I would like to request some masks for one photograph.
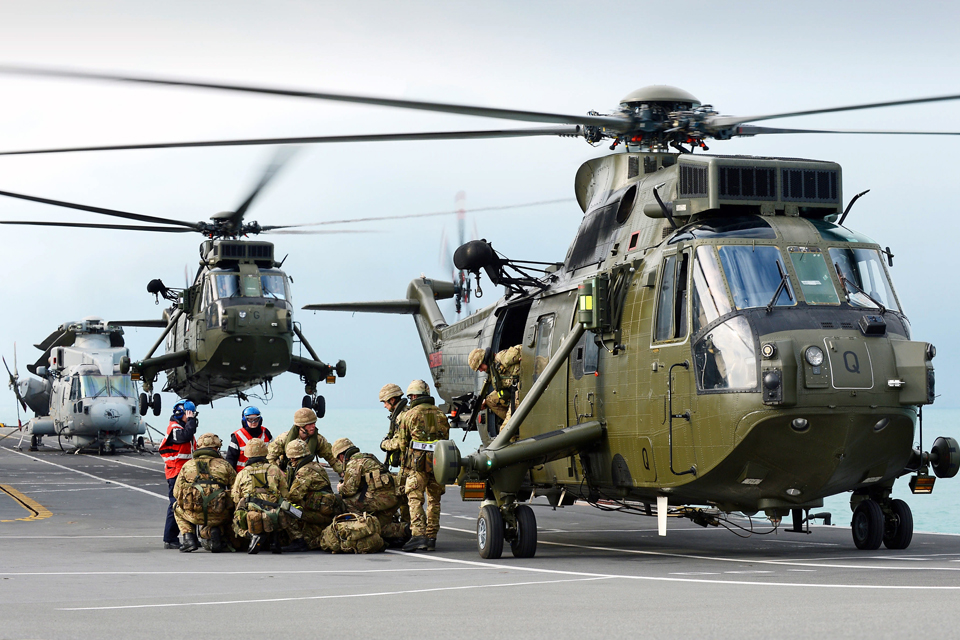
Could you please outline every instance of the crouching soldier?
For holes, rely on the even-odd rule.
[[[229,534],[226,527],[232,517],[233,503],[230,491],[236,477],[236,471],[220,455],[221,439],[213,433],[205,433],[197,441],[197,448],[180,471],[173,492],[177,503],[173,514],[183,538],[182,552],[191,552],[199,548],[198,532],[204,547],[215,553],[225,550],[224,538]]]
[[[235,534],[248,543],[247,550],[250,554],[257,554],[268,540],[272,553],[281,553],[281,528],[279,517],[281,503],[287,498],[288,486],[285,474],[277,465],[268,463],[266,459],[267,445],[262,439],[255,438],[248,441],[244,448],[243,453],[246,459],[246,464],[237,476],[232,488],[232,496],[236,509],[233,520],[233,529]]]
[[[343,511],[342,503],[332,490],[326,470],[318,463],[310,452],[307,442],[297,439],[286,444],[285,457],[289,460],[286,473],[289,486],[288,499],[301,513],[299,519],[288,513],[281,513],[281,522],[285,530],[293,542],[286,550],[295,551],[320,548],[321,532]]]
[[[285,448],[287,444],[298,439],[307,443],[308,449],[308,454],[311,460],[316,456],[324,458],[337,473],[342,473],[342,469],[336,459],[332,454],[330,443],[317,430],[316,422],[318,418],[313,409],[307,408],[301,408],[294,413],[294,426],[271,442],[268,449],[267,460],[284,470],[288,468],[289,460],[285,454]]]
[[[394,477],[385,466],[372,454],[362,453],[348,438],[340,438],[333,445],[333,453],[343,465],[344,470],[342,483],[338,487],[338,492],[343,501],[345,510],[357,514],[368,513],[379,520],[381,536],[389,546],[402,546],[410,529],[398,521],[399,517],[398,510],[399,503]]]

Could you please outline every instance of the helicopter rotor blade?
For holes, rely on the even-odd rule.
[[[34,150],[0,151],[0,156],[69,153],[77,152],[208,147],[274,145],[408,141],[447,140],[558,136],[573,137],[581,135],[582,130],[578,125],[537,128],[466,131],[354,135],[248,139],[187,142],[155,143],[102,146],[55,148]]]
[[[24,400],[19,393],[19,389],[17,385],[18,381],[18,376],[11,372],[9,367],[6,362],[5,357],[3,357],[3,364],[6,369],[10,379],[9,384],[10,387],[14,392],[17,401],[24,411],[27,411],[27,406]],[[16,372],[16,364],[14,369]]]
[[[585,115],[581,116],[453,104],[387,98],[248,85],[193,81],[167,78],[123,75],[52,68],[0,65],[0,73],[25,76],[103,80],[153,85],[190,87],[227,91],[303,98],[380,106],[521,121],[557,124],[572,124],[628,130],[631,123],[630,118],[614,116]]]
[[[949,95],[861,104],[837,107],[788,112],[744,117],[730,116],[714,116],[707,120],[710,126],[718,128],[724,128],[743,123],[798,116],[840,112],[927,103],[960,100],[960,94]]]
[[[273,179],[277,174],[296,152],[296,148],[284,147],[280,147],[276,152],[270,163],[266,168],[257,184],[242,203],[235,211],[230,220],[238,227],[246,212],[259,194]]]
[[[737,127],[734,135],[741,136],[749,136],[769,134],[796,134],[811,133],[844,134],[891,135],[960,135],[960,132],[930,131],[899,131],[887,130],[825,129],[811,129],[779,128],[748,125],[742,125]]]
[[[349,229],[335,230],[310,230],[288,229],[285,227],[271,227],[261,229],[261,233],[265,232],[276,235],[318,235],[341,234],[357,234],[380,233],[376,230],[353,230]]]
[[[176,225],[186,227],[190,230],[200,231],[199,224],[166,218],[132,213],[62,201],[3,191],[0,191],[0,196],[4,196],[19,199],[100,214],[145,222]]]
[[[129,225],[116,225],[101,223],[81,223],[59,222],[37,221],[0,221],[0,224],[11,225],[50,226],[61,227],[127,230],[173,233],[189,233],[193,231],[192,229],[179,227],[172,227]]]

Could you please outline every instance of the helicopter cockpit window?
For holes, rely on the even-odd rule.
[[[687,334],[687,278],[688,252],[666,257],[663,262],[654,336],[654,342],[684,339]]]
[[[791,246],[787,250],[800,283],[801,288],[806,304],[839,304],[839,298],[830,275],[829,268],[819,247]]]
[[[552,337],[555,321],[555,315],[552,314],[538,319],[537,338],[534,362],[533,381],[535,382],[545,368],[549,361],[551,353],[551,345]]]
[[[875,249],[849,248],[829,248],[831,260],[839,269],[845,282],[847,301],[853,306],[859,307],[876,308],[878,303],[889,309],[900,311],[892,287],[888,279],[879,254]]]
[[[285,277],[280,273],[261,272],[260,278],[263,297],[282,300],[286,300],[288,297],[286,289]]]
[[[80,380],[79,375],[73,378],[71,383],[70,400],[79,400],[81,391],[80,388]]]
[[[706,220],[695,224],[668,240],[668,244],[696,239],[710,239],[734,237],[739,238],[764,239],[776,239],[776,233],[769,223],[759,216],[732,216],[734,217]]]
[[[136,397],[136,391],[130,375],[111,375],[109,378],[109,396],[131,398]]]
[[[779,248],[771,246],[732,245],[719,247],[720,260],[733,296],[736,307],[741,309],[767,306],[780,286],[782,279],[786,283],[773,305],[777,306],[790,306],[796,303],[789,277],[783,275],[787,273]]]
[[[697,333],[703,328],[720,317],[730,313],[732,309],[726,290],[714,248],[710,246],[699,246],[697,250],[693,270],[693,333]]]
[[[108,395],[108,383],[107,376],[99,375],[81,375],[83,391],[83,397],[88,398],[93,398]]]
[[[211,276],[215,284],[216,297],[220,299],[224,298],[239,297],[243,294],[241,292],[240,277],[239,273],[234,272],[230,273],[218,273]]]
[[[757,387],[757,360],[754,339],[749,323],[743,316],[736,316],[712,329],[694,345],[694,355],[698,387],[702,390],[751,390]]]
[[[806,220],[817,229],[823,239],[829,242],[841,242],[864,243],[873,244],[875,241],[864,235],[841,226],[826,221],[821,219],[812,218]]]

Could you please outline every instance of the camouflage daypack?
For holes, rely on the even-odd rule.
[[[357,553],[362,554],[379,552],[385,548],[385,544],[380,534],[381,530],[379,521],[374,517],[368,514],[359,514],[345,513],[336,517],[331,525],[322,531],[320,545],[323,550],[335,553]]]
[[[203,513],[203,520],[202,525],[206,526],[211,516],[221,516],[227,514],[229,510],[229,494],[225,485],[211,475],[208,461],[198,458],[195,462],[196,475],[193,480],[187,479],[187,486],[182,496],[182,510],[189,513]]]

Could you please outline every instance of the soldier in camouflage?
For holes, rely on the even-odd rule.
[[[405,542],[406,533],[404,525],[398,521],[398,500],[394,477],[389,471],[387,467],[371,454],[363,453],[348,438],[340,438],[333,445],[333,452],[344,465],[343,479],[337,490],[347,511],[357,514],[367,513],[377,518],[380,524],[380,534],[388,544],[399,545]]]
[[[408,385],[407,394],[410,399],[409,408],[401,417],[397,434],[388,445],[401,450],[405,480],[404,490],[407,496],[411,517],[411,530],[413,538],[403,547],[403,551],[434,550],[436,543],[436,538],[439,528],[440,500],[445,488],[436,481],[433,472],[433,451],[437,440],[446,439],[449,435],[449,425],[446,417],[435,405],[427,384],[421,380],[415,380]]]
[[[521,371],[521,345],[515,345],[494,355],[491,363],[488,355],[489,351],[479,348],[472,350],[468,357],[468,365],[475,371],[482,373],[487,372],[491,378],[493,389],[485,398],[479,408],[486,407],[501,419],[500,430],[504,427],[511,416],[516,404],[516,398],[519,387]]]
[[[267,462],[267,445],[259,438],[250,439],[243,451],[247,459],[246,465],[237,476],[232,489],[232,498],[236,506],[233,522],[234,533],[241,539],[248,542],[247,549],[249,554],[257,554],[263,545],[268,539],[272,553],[279,553],[281,549],[281,541],[279,536],[281,529],[279,521],[281,503],[287,498],[288,486],[286,475],[277,465]]]
[[[192,459],[186,462],[178,475],[173,491],[177,503],[174,510],[174,516],[184,541],[180,550],[184,552],[192,552],[199,548],[198,531],[204,547],[215,553],[225,550],[224,538],[229,537],[227,527],[232,515],[233,503],[230,491],[237,474],[232,466],[220,456],[222,441],[214,433],[205,433],[197,441],[197,448],[192,455]]]
[[[288,466],[288,459],[285,454],[286,444],[297,439],[305,441],[308,446],[308,453],[311,459],[318,456],[324,458],[338,474],[342,472],[342,467],[333,455],[329,443],[317,430],[316,424],[318,417],[312,408],[301,408],[296,411],[294,417],[294,426],[287,432],[280,435],[269,444],[267,457],[267,461],[278,465],[281,469],[286,470]]]
[[[388,411],[390,415],[390,426],[386,437],[381,444],[381,449],[386,453],[385,462],[388,467],[401,467],[400,472],[393,474],[399,502],[400,521],[410,526],[410,514],[404,489],[405,478],[402,472],[402,460],[399,448],[388,449],[395,436],[400,417],[407,408],[407,399],[403,397],[403,392],[398,385],[390,383],[383,386],[379,393],[379,400]]]
[[[303,512],[299,520],[282,513],[281,520],[285,530],[295,542],[285,550],[294,551],[319,548],[322,531],[331,524],[333,518],[343,511],[342,502],[333,492],[326,470],[311,456],[307,443],[299,439],[295,439],[286,445],[285,454],[289,462],[287,470],[287,478],[289,486],[288,500]]]

